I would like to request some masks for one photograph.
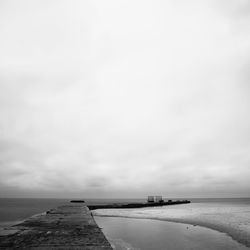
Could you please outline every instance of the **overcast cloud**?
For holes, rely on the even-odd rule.
[[[160,194],[170,197],[216,197],[249,196],[250,192],[250,69],[250,0],[231,0],[129,1],[35,1],[1,0],[0,6],[0,196],[25,197],[142,197],[152,194]]]

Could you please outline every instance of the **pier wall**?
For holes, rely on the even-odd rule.
[[[112,248],[101,230],[96,223],[87,206],[82,204],[71,204],[73,203],[50,210],[45,214],[32,217],[13,227],[10,234],[0,236],[0,249],[38,249],[42,250],[51,249],[59,249],[63,250],[68,249],[101,250],[112,250]]]

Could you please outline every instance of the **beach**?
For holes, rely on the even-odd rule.
[[[181,250],[238,250],[245,250],[249,249],[231,238],[225,234],[208,228],[181,223],[177,223],[158,220],[146,219],[136,219],[116,217],[103,217],[95,216],[95,220],[102,229],[105,235],[111,244],[114,250]]]
[[[150,219],[182,223],[193,225],[197,225],[215,230],[226,234],[236,241],[245,246],[250,248],[250,207],[248,202],[213,202],[209,203],[195,203],[172,206],[150,208],[134,209],[106,209],[93,211],[94,216],[105,216],[122,217],[133,218]]]

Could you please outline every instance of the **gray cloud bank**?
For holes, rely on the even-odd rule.
[[[250,192],[250,135],[249,131],[250,123],[250,72],[250,5],[248,0],[192,1],[160,1],[1,1],[0,16],[0,128],[0,196],[45,197],[66,197],[71,196],[94,197],[136,197],[159,193],[167,196],[212,197],[249,196]]]

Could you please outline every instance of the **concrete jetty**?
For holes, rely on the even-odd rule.
[[[180,200],[174,201],[170,200],[168,201],[155,202],[139,203],[132,203],[122,204],[124,203],[117,204],[119,203],[112,204],[88,205],[88,207],[90,210],[103,209],[119,209],[126,208],[124,209],[131,208],[139,208],[152,207],[165,206],[172,205],[187,204],[191,202],[188,200]]]
[[[0,249],[38,249],[40,250],[55,249],[66,250],[64,249],[105,250],[112,250],[112,247],[105,237],[101,230],[96,223],[87,206],[82,204],[75,204],[71,203],[71,204],[58,207],[49,211],[45,214],[32,217],[19,224],[12,227],[12,233],[0,237]]]

